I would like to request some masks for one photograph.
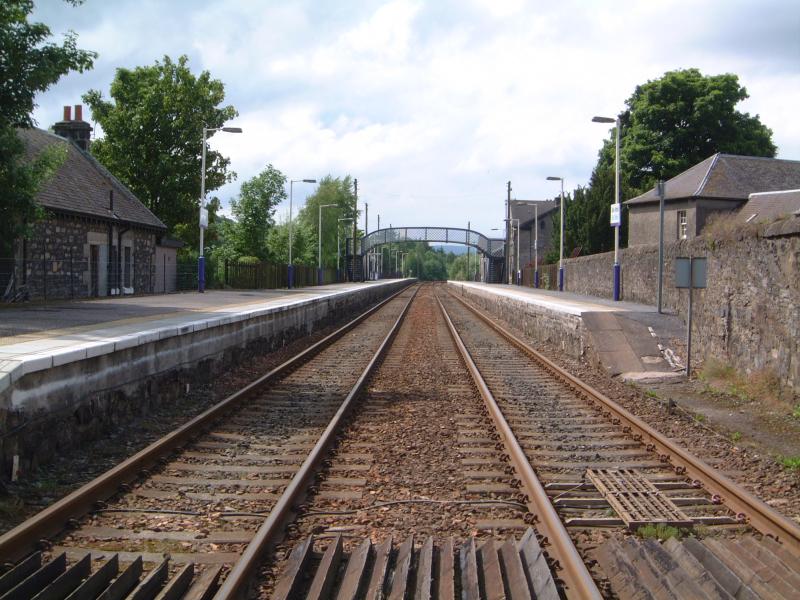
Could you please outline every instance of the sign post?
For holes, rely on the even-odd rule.
[[[203,294],[205,287],[205,272],[204,249],[204,232],[208,226],[208,210],[202,206],[202,199],[201,197],[199,217],[200,237],[200,254],[198,260],[198,291]]]
[[[659,242],[658,265],[658,278],[657,299],[658,313],[662,313],[663,270],[664,250],[664,211],[665,189],[665,184],[662,180],[657,183],[657,193],[659,197]]]
[[[687,345],[686,372],[687,378],[690,374],[691,368],[692,314],[693,288],[702,289],[706,288],[707,275],[707,262],[706,257],[679,257],[675,259],[675,286],[678,288],[684,288],[688,289],[687,331]]]

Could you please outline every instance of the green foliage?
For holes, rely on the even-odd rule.
[[[771,130],[761,123],[759,117],[736,111],[736,105],[749,96],[734,74],[704,76],[697,68],[667,72],[660,78],[638,86],[626,102],[627,108],[620,116],[621,134],[620,196],[623,202],[648,190],[660,179],[667,180],[717,152],[757,156],[774,157],[776,153]],[[577,187],[565,202],[565,255],[569,256],[575,247],[581,246],[583,255],[608,251],[613,248],[614,229],[609,224],[610,206],[615,200],[615,142],[616,130],[614,126],[598,154],[598,160],[587,187]],[[559,240],[559,216],[556,212],[554,219],[553,251],[547,254],[548,263],[557,260]],[[623,245],[627,238],[627,218],[623,215],[620,238]]]
[[[790,470],[800,470],[800,456],[794,456],[792,457],[780,457],[779,461],[781,465]]]
[[[261,173],[242,184],[239,197],[230,202],[235,221],[229,228],[230,235],[226,242],[231,244],[237,254],[254,256],[264,261],[269,257],[268,238],[270,230],[274,225],[274,214],[277,205],[286,198],[285,186],[286,177],[270,163]]]
[[[333,205],[322,208],[322,267],[335,269],[337,253],[337,231],[343,257],[345,252],[345,240],[353,236],[353,221],[339,221],[339,219],[358,219],[360,212],[356,210],[355,194],[352,180],[349,175],[342,178],[327,175],[321,179],[315,192],[307,198],[304,206],[298,212],[293,233],[300,232],[300,239],[305,243],[299,248],[293,244],[293,263],[298,264],[317,265],[320,206]]]
[[[191,246],[197,245],[198,232],[197,219],[200,190],[203,127],[218,128],[238,114],[233,106],[220,106],[225,98],[224,85],[205,71],[196,76],[189,69],[187,56],[181,56],[176,63],[167,56],[151,66],[118,69],[110,88],[111,101],[104,99],[100,90],[91,90],[82,97],[92,110],[93,117],[102,127],[105,137],[92,143],[92,152],[107,168],[125,183],[148,208],[162,220],[175,235]],[[235,173],[228,171],[230,160],[210,149],[206,158],[206,190],[213,190],[235,178]]]
[[[655,525],[647,525],[637,528],[636,535],[644,539],[650,539],[665,540],[671,538],[675,538],[680,539],[683,535],[684,532],[680,529],[675,527],[662,524],[657,524]]]
[[[742,433],[737,431],[736,431],[732,433],[730,437],[732,442],[735,443],[739,442],[742,438]]]
[[[792,411],[792,416],[795,418],[800,419],[800,404],[796,405],[795,405]]]
[[[242,256],[238,258],[238,264],[249,265],[256,265],[261,263],[263,260],[256,256]]]
[[[29,234],[29,225],[43,214],[33,201],[37,190],[63,159],[58,148],[44,153],[32,162],[26,159],[23,145],[18,138],[14,128],[32,126],[31,115],[36,94],[46,90],[64,75],[72,71],[82,72],[92,67],[96,53],[78,49],[76,43],[77,37],[74,32],[67,32],[61,45],[49,42],[52,33],[46,24],[27,21],[33,7],[32,0],[4,0],[0,6],[0,153],[0,256],[10,256],[14,239]]]

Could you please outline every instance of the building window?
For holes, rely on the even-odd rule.
[[[688,239],[688,228],[687,211],[683,210],[677,211],[677,235],[678,239]]]

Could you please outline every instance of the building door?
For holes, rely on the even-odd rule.
[[[92,244],[90,247],[90,288],[89,292],[91,297],[99,297],[99,281],[98,277],[99,265],[99,246]]]

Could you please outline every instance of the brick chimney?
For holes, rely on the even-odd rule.
[[[88,151],[90,143],[90,136],[92,129],[88,122],[83,121],[82,110],[82,105],[75,105],[74,110],[75,119],[73,121],[72,116],[71,106],[65,106],[63,112],[63,120],[54,124],[53,129],[55,134],[73,141],[84,151]]]

